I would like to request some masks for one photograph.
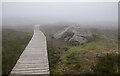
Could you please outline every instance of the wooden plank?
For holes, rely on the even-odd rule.
[[[49,66],[48,62],[47,49],[46,38],[43,33],[39,30],[39,26],[35,26],[34,28],[34,32],[33,36],[30,41],[29,43],[19,58],[16,64],[12,70],[10,74],[10,76],[15,75],[13,76],[22,75],[28,75],[39,74],[37,75],[42,74],[49,74]]]

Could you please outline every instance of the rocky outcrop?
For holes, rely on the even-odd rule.
[[[86,30],[79,26],[70,26],[65,29],[59,32],[54,35],[54,38],[59,39],[64,39],[64,41],[68,41],[72,42],[72,41],[80,43],[80,44],[85,43],[92,39],[93,37],[93,35],[90,31]]]

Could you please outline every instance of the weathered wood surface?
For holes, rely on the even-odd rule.
[[[34,28],[34,33],[32,38],[26,48],[21,55],[16,64],[12,70],[10,74],[10,76],[25,75],[25,76],[28,75],[37,75],[44,74],[49,75],[49,67],[48,60],[47,51],[46,38],[43,33],[39,30],[39,26],[36,25]]]

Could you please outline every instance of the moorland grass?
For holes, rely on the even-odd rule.
[[[112,54],[118,51],[118,45],[117,34],[117,30],[92,30],[91,28],[91,30],[94,35],[94,39],[87,43],[80,45],[74,45],[76,46],[71,45],[67,42],[61,40],[51,39],[48,40],[48,53],[50,69],[50,73],[53,74],[88,74],[105,73],[118,73],[116,65],[113,64],[118,64],[116,63],[118,62],[113,60],[118,58],[117,57],[116,54]],[[102,59],[99,59],[99,57],[102,57]],[[104,65],[108,65],[109,66],[104,66]],[[110,70],[109,68],[110,66]],[[50,35],[50,32],[49,33]]]
[[[3,29],[2,44],[2,76],[8,76],[14,66],[18,59],[21,54],[24,50],[30,40],[32,36],[32,33],[23,32],[21,31],[17,31],[9,29]]]

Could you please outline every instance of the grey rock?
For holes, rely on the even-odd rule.
[[[79,26],[70,26],[66,28],[59,32],[54,35],[54,38],[59,39],[64,39],[64,41],[74,41],[80,43],[80,44],[88,42],[90,39],[93,39],[93,35],[90,31],[83,28]]]

